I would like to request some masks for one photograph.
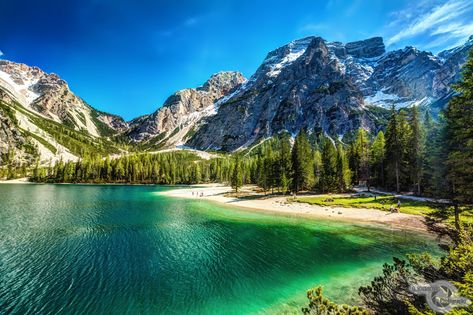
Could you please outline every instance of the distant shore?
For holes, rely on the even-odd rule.
[[[279,195],[275,196],[261,194],[257,194],[247,187],[242,190],[243,195],[251,193],[250,198],[247,196],[242,198],[233,196],[233,191],[231,187],[220,184],[203,184],[199,185],[194,185],[183,188],[182,187],[161,192],[159,194],[171,197],[208,200],[223,204],[235,206],[252,211],[285,216],[298,217],[304,217],[314,219],[318,218],[356,223],[374,224],[397,229],[415,230],[429,233],[424,216],[401,213],[391,213],[384,211],[374,209],[352,208],[322,206],[290,201],[290,196],[283,196]],[[27,178],[20,178],[11,180],[0,180],[0,184],[30,184]]]
[[[170,190],[158,193],[167,196],[172,197],[196,199],[203,199],[247,209],[249,210],[280,215],[305,217],[315,219],[319,218],[341,221],[348,221],[354,223],[365,223],[381,225],[392,228],[414,230],[428,232],[427,225],[423,216],[401,213],[391,213],[384,211],[373,209],[330,207],[320,206],[297,202],[291,202],[289,196],[265,196],[261,194],[252,195],[251,198],[245,197],[242,198],[232,197],[233,190],[230,187],[219,184],[205,184]]]
[[[21,178],[6,180],[0,180],[0,184],[27,184],[31,183],[27,177],[23,177],[25,178]]]

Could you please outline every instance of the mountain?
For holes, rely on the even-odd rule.
[[[30,67],[24,64],[16,63],[4,60],[0,60],[0,87],[11,93],[15,100],[28,109],[53,120],[67,125],[77,130],[85,130],[90,134],[97,137],[107,135],[111,132],[127,129],[127,125],[122,118],[95,110],[81,99],[71,92],[66,82],[54,73],[48,74],[36,67]]]
[[[127,129],[128,125],[121,117],[101,112],[91,107],[73,93],[69,88],[66,82],[54,73],[48,74],[36,67],[4,60],[0,60],[0,118],[2,130],[0,134],[0,162],[10,160],[25,163],[29,163],[37,157],[44,163],[60,159],[66,160],[76,160],[86,151],[103,153],[108,151],[119,152],[106,138]]]
[[[213,75],[200,87],[181,90],[171,95],[157,111],[150,115],[139,117],[130,122],[131,127],[127,134],[134,141],[151,141],[155,145],[168,146],[182,145],[187,138],[189,138],[193,131],[197,129],[201,120],[205,117],[213,116],[218,109],[219,100],[228,93],[230,93],[246,81],[242,74],[238,72],[220,72]]]
[[[346,43],[332,42],[313,36],[293,41],[268,53],[262,64],[247,81],[240,72],[220,72],[213,75],[200,87],[184,89],[174,93],[154,112],[126,122],[119,116],[102,112],[92,107],[71,91],[67,83],[54,73],[49,74],[38,68],[0,59],[0,166],[11,162],[30,165],[38,159],[43,165],[58,160],[76,160],[89,154],[122,154],[132,151],[153,151],[178,147],[211,150],[233,151],[248,147],[283,131],[287,131],[294,135],[303,127],[310,132],[322,133],[341,139],[360,127],[373,132],[384,128],[391,106],[398,108],[419,105],[436,113],[443,108],[453,94],[450,85],[459,78],[461,68],[473,43],[473,36],[464,44],[436,55],[410,47],[387,52],[381,37]]]
[[[461,65],[465,62],[467,54],[473,43],[473,36],[464,45],[437,55],[410,47],[393,51],[386,51],[382,38],[378,37],[350,43],[329,42],[319,37],[307,37],[290,43],[269,53],[262,64],[248,81],[221,102],[218,112],[214,116],[207,118],[202,126],[186,144],[191,147],[202,149],[213,149],[231,151],[243,148],[285,130],[293,134],[304,128],[338,138],[361,127],[374,132],[381,128],[387,109],[393,106],[400,108],[414,105],[429,106],[434,110],[441,108],[453,93],[450,86],[459,76]]]

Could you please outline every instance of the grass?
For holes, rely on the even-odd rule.
[[[295,200],[297,202],[307,203],[322,206],[334,206],[348,208],[355,208],[376,209],[385,211],[389,211],[391,206],[397,207],[397,200],[399,199],[392,196],[377,196],[376,201],[374,197],[358,196],[336,196],[322,195],[324,196],[308,197],[300,197]],[[400,198],[401,202],[400,212],[402,213],[420,215],[439,218],[452,225],[454,221],[453,208],[442,204],[425,201],[418,201]],[[461,215],[461,219],[463,223],[473,224],[473,211],[464,208]]]

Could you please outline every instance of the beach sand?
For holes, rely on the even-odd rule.
[[[29,182],[28,178],[24,177],[26,178],[20,178],[8,180],[0,180],[0,184],[28,184],[32,182]]]
[[[243,194],[253,193],[249,197],[238,198],[229,196],[233,191],[230,187],[219,184],[207,184],[205,185],[198,185],[161,192],[159,193],[171,197],[203,199],[234,206],[254,211],[290,216],[299,216],[311,218],[320,218],[359,223],[364,223],[377,224],[398,229],[403,229],[416,230],[428,232],[427,226],[424,217],[416,215],[400,213],[391,213],[384,211],[372,209],[333,207],[327,207],[296,202],[290,202],[291,196],[273,196],[254,193],[251,188],[245,187],[242,191]]]

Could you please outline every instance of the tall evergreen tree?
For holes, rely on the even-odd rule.
[[[409,190],[411,187],[411,183],[410,179],[412,178],[411,173],[410,159],[409,152],[410,154],[409,148],[412,131],[409,124],[408,113],[406,109],[401,109],[399,113],[398,120],[398,127],[400,142],[400,155],[401,159],[400,168],[400,180],[401,190],[404,189]]]
[[[353,158],[356,178],[355,179],[355,184],[359,184],[360,181],[366,184],[369,191],[370,183],[370,156],[369,141],[367,133],[364,129],[360,128],[357,132],[352,149]]]
[[[350,186],[351,180],[351,172],[349,168],[349,165],[347,157],[345,151],[342,146],[340,143],[337,147],[337,167],[338,187],[338,191],[343,192],[347,191]]]
[[[235,192],[238,193],[238,189],[242,186],[243,178],[242,180],[241,164],[238,156],[236,156],[234,163],[232,175],[231,180],[231,186],[234,190],[235,188]]]
[[[458,94],[451,99],[446,110],[446,138],[448,147],[447,170],[448,179],[451,185],[452,198],[454,202],[455,212],[455,223],[458,229],[460,226],[460,217],[459,209],[460,205],[473,205],[473,50],[471,50],[467,62],[463,67],[462,76],[458,83],[453,86]]]
[[[292,190],[296,193],[302,190],[311,188],[311,181],[313,173],[311,167],[311,149],[306,130],[303,128],[296,137],[294,143],[292,150],[292,166],[293,170],[292,175]]]
[[[322,189],[321,184],[322,180],[323,168],[322,160],[322,156],[319,150],[315,150],[313,158],[314,178],[314,186],[315,190],[321,191]]]
[[[331,192],[336,191],[339,187],[339,183],[337,175],[337,152],[334,144],[330,138],[324,138],[322,142],[322,150],[321,154],[322,160],[322,171],[321,182],[322,192]]]
[[[385,150],[385,139],[383,131],[379,131],[372,144],[371,149],[371,159],[372,171],[373,177],[377,186],[385,187],[385,157],[386,159]]]
[[[421,189],[422,175],[424,159],[424,145],[423,137],[424,137],[419,118],[419,114],[418,110],[415,105],[412,109],[409,123],[410,125],[410,130],[407,151],[408,149],[409,171],[412,185],[414,186],[417,195],[421,195]]]
[[[290,184],[291,166],[291,144],[289,138],[289,134],[285,132],[280,135],[280,148],[278,166],[278,173],[280,186],[283,193],[286,193],[288,189]]]
[[[400,131],[399,130],[398,115],[393,105],[391,112],[391,116],[387,126],[386,133],[386,141],[387,173],[390,180],[394,179],[395,190],[399,193],[401,189],[401,172],[402,152]]]

